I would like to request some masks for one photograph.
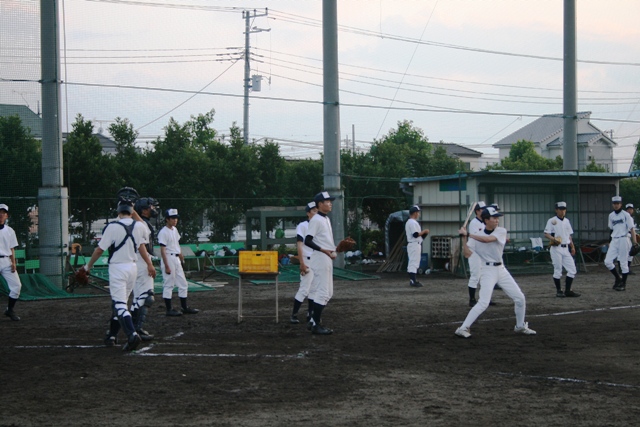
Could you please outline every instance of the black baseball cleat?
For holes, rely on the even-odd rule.
[[[580,294],[575,292],[571,290],[567,291],[566,291],[564,295],[566,297],[580,297]]]
[[[312,334],[327,335],[333,334],[331,333],[333,332],[331,329],[323,327],[322,325],[314,325],[311,330]]]
[[[623,283],[621,283],[618,287],[614,287],[614,290],[619,291],[625,291],[626,289],[626,285]]]
[[[477,300],[474,298],[469,300],[469,307],[473,307],[477,304]]]
[[[8,317],[13,321],[20,321],[20,317],[11,309],[7,308],[4,313],[4,315]]]
[[[561,290],[558,290],[556,294],[556,297],[563,298],[565,297],[565,293]]]
[[[413,282],[415,281],[410,281],[410,286],[413,287],[423,287],[423,285],[419,282],[417,281]]]
[[[183,314],[195,314],[199,313],[200,310],[189,307],[184,307],[180,309]]]
[[[182,315],[182,313],[174,309],[170,309],[166,311],[166,316],[171,317],[177,317]]]
[[[109,332],[108,332],[103,341],[106,347],[114,347],[117,343],[118,342],[117,337],[109,334]]]
[[[142,340],[140,336],[136,333],[134,333],[129,337],[127,342],[122,348],[123,351],[133,351],[137,349]]]
[[[308,331],[312,331],[312,329],[315,324],[313,320],[309,320],[307,323],[307,329]]]
[[[143,329],[140,329],[136,331],[140,337],[142,341],[150,341],[154,339],[154,336],[147,331]]]
[[[613,290],[619,290],[617,289],[622,283],[622,279],[620,278],[616,278],[615,281],[613,288]]]
[[[294,315],[293,314],[290,318],[290,323],[293,324],[299,324],[300,322],[296,316]]]

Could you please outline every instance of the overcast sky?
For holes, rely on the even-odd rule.
[[[209,0],[64,0],[60,15],[63,53],[63,131],[78,113],[106,128],[116,116],[129,119],[145,139],[161,136],[170,116],[181,122],[215,108],[214,127],[224,135],[235,121],[241,128],[243,119],[244,25],[242,9],[268,15],[252,20],[251,26],[268,31],[251,34],[251,71],[264,77],[261,92],[251,92],[249,136],[257,140],[268,138],[280,142],[284,156],[316,157],[322,146],[322,0],[213,1]],[[544,114],[562,113],[563,0],[338,0],[341,123],[341,137],[351,139],[354,127],[357,146],[364,150],[397,126],[398,120],[411,120],[430,140],[456,143],[496,156],[490,145]],[[577,0],[578,111],[592,111],[592,124],[604,131],[613,130],[618,171],[626,171],[640,133],[640,26],[640,3],[636,0]],[[30,35],[38,15],[38,0],[1,0],[0,5],[0,78],[40,78],[29,54],[39,41]],[[33,110],[37,109],[38,89],[0,83],[0,103],[28,103]]]

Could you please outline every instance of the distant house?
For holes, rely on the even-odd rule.
[[[499,149],[499,159],[507,158],[512,145],[521,140],[526,140],[534,143],[536,152],[546,159],[553,159],[563,155],[563,145],[564,137],[563,132],[564,120],[562,114],[552,114],[543,116],[506,137],[493,144],[493,147]],[[577,124],[578,162],[578,168],[582,169],[593,161],[599,166],[603,167],[610,172],[614,172],[613,149],[617,144],[610,137],[589,122],[591,112],[579,112]]]
[[[93,136],[97,138],[101,145],[103,154],[114,155],[116,154],[116,146],[115,141],[100,133],[94,133]],[[68,133],[62,133],[63,139],[63,144],[66,143],[68,137]]]
[[[454,143],[445,143],[441,142],[439,143],[430,143],[435,147],[443,147],[449,156],[450,157],[458,159],[464,164],[466,169],[472,171],[480,170],[486,166],[486,161],[483,161],[483,153]]]
[[[23,127],[29,128],[33,137],[41,140],[43,135],[42,128],[42,118],[28,107],[24,105],[0,104],[0,117],[18,116],[20,119]]]

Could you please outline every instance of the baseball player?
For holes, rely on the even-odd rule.
[[[138,253],[137,261],[138,267],[137,277],[133,292],[133,298],[131,308],[131,313],[134,325],[137,332],[143,341],[149,341],[153,339],[153,336],[143,328],[147,316],[148,308],[151,307],[154,301],[154,279],[146,273],[145,262],[140,253]],[[158,203],[155,199],[146,197],[136,200],[134,207],[135,213],[145,225],[146,249],[150,257],[154,257],[153,248],[153,244],[155,235],[155,231],[150,219],[159,216],[156,207]]]
[[[416,275],[420,262],[422,251],[422,246],[421,246],[425,236],[429,235],[429,229],[422,230],[417,220],[420,215],[420,206],[414,205],[409,208],[409,218],[405,225],[405,230],[407,241],[407,248],[408,262],[407,271],[409,275],[410,281],[409,285],[413,287],[422,287],[423,285],[417,281]]]
[[[322,311],[333,295],[333,261],[337,256],[330,219],[327,215],[332,209],[332,202],[336,198],[330,196],[328,192],[324,191],[317,194],[313,199],[319,212],[310,219],[304,243],[313,250],[309,262],[309,266],[313,273],[311,288],[308,298],[313,301],[312,319],[309,323],[313,334],[327,335],[332,334],[332,330],[321,325],[321,319]]]
[[[112,300],[112,310],[119,323],[119,327],[115,327],[113,320],[104,342],[108,346],[116,345],[117,339],[117,334],[120,327],[124,330],[128,338],[127,342],[123,347],[123,351],[134,351],[142,340],[136,331],[127,304],[128,298],[134,287],[137,275],[137,251],[145,261],[147,274],[151,277],[155,277],[155,271],[145,247],[147,233],[142,222],[133,220],[133,203],[128,200],[120,200],[117,208],[118,220],[107,224],[103,230],[103,235],[90,260],[83,268],[88,272],[105,250],[109,251],[108,267],[109,275],[109,288]]]
[[[634,223],[633,227],[635,231],[636,226],[634,217],[635,211],[634,205],[631,203],[629,203],[625,205],[625,210],[631,217]],[[629,270],[628,274],[632,275],[636,274],[631,271],[631,267],[633,260],[634,257],[630,255],[628,260],[628,264]],[[631,233],[629,233],[628,236],[629,240],[629,244],[632,246],[633,244],[631,240]]]
[[[180,236],[177,227],[179,216],[177,209],[168,209],[164,212],[165,220],[165,225],[158,234],[158,242],[161,248],[161,267],[163,278],[163,297],[166,307],[166,315],[172,317],[184,314],[197,314],[200,310],[189,307],[187,303],[188,289],[188,285],[183,268],[184,258],[179,244]],[[178,286],[178,293],[181,304],[181,312],[172,308],[172,294],[174,286]]]
[[[622,291],[626,290],[626,283],[629,270],[629,266],[628,262],[630,247],[630,243],[626,236],[631,232],[631,244],[637,243],[633,220],[629,214],[622,209],[622,198],[619,196],[612,197],[613,212],[610,213],[608,219],[608,227],[612,230],[611,235],[611,239],[605,259],[605,265],[615,277],[615,281],[613,289],[617,291]],[[617,259],[620,264],[622,277],[618,274],[614,263]]]
[[[480,277],[481,260],[477,254],[473,253],[468,259],[470,274],[468,285],[469,301],[469,306],[472,307],[477,303],[475,296]],[[484,201],[479,201],[474,208],[474,210],[476,217],[468,223],[468,234],[478,235],[484,232],[484,223],[481,217],[482,212],[486,205]]]
[[[304,244],[304,240],[307,234],[309,222],[318,211],[315,202],[311,201],[305,207],[305,211],[307,216],[307,220],[301,222],[296,229],[297,251],[300,262],[300,286],[294,298],[294,304],[292,314],[289,323],[296,324],[300,323],[297,317],[298,312],[306,297],[308,301],[307,323],[310,322],[314,301],[310,298],[308,298],[313,277],[313,273],[308,264],[310,260],[313,250]]]
[[[548,220],[544,230],[544,236],[552,242],[550,249],[550,255],[554,269],[553,278],[556,289],[556,297],[579,297],[579,294],[571,290],[572,283],[577,271],[575,264],[574,257],[576,252],[574,243],[572,240],[573,229],[569,220],[566,216],[567,206],[566,202],[562,201],[555,204],[555,209],[556,215]],[[565,289],[562,293],[561,282],[563,267],[566,271]]]
[[[470,328],[475,321],[487,308],[494,288],[494,284],[498,283],[506,294],[514,301],[516,319],[515,334],[536,335],[535,331],[529,328],[525,321],[526,305],[525,297],[519,287],[503,264],[502,259],[503,251],[507,238],[507,230],[499,225],[499,217],[503,215],[490,206],[483,210],[481,216],[485,225],[484,234],[474,235],[469,234],[464,226],[458,232],[463,236],[469,236],[469,242],[462,238],[465,257],[469,258],[475,251],[481,259],[480,283],[481,287],[477,304],[472,307],[462,325],[454,332],[458,336],[468,339],[471,335]]]
[[[0,275],[6,280],[9,290],[8,304],[4,314],[13,321],[19,321],[20,317],[14,312],[14,307],[20,295],[21,289],[21,283],[17,269],[15,254],[15,248],[19,246],[15,232],[10,226],[6,224],[9,216],[8,212],[10,208],[5,204],[0,204]]]

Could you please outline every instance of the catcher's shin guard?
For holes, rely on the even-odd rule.
[[[134,326],[134,327],[136,331],[139,331],[143,329],[143,324],[145,323],[148,311],[148,308],[145,306],[141,306],[136,312],[136,316],[132,318]]]

